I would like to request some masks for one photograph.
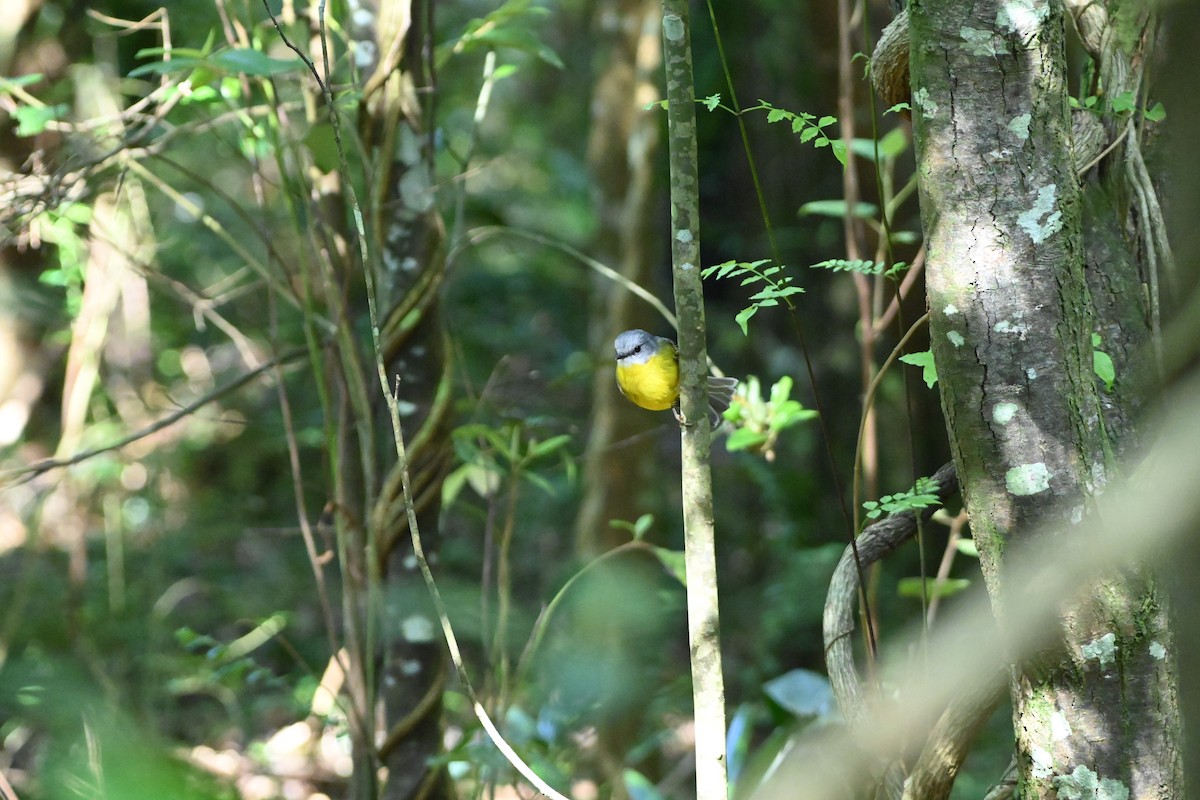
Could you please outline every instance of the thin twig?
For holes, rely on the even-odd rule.
[[[27,467],[7,470],[0,474],[0,481],[5,489],[25,484],[50,470],[73,466],[96,456],[123,448],[172,425],[210,403],[235,391],[276,366],[296,359],[304,355],[305,350],[297,349],[288,351],[252,370],[248,371],[226,384],[217,388],[167,416],[129,435],[109,444],[77,453],[67,458],[43,460]]]

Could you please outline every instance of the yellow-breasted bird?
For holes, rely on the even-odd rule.
[[[643,330],[635,329],[620,333],[615,340],[617,384],[623,394],[635,404],[645,409],[658,411],[671,409],[677,418],[683,421],[678,406],[680,390],[677,346],[669,339],[653,335]],[[708,376],[709,419],[714,429],[721,424],[723,410],[728,408],[738,382],[736,378]]]

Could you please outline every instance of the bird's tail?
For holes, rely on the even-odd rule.
[[[720,425],[723,419],[723,413],[730,405],[738,382],[737,378],[727,377],[708,376],[709,419],[714,430]]]

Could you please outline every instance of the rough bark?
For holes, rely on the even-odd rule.
[[[1019,590],[1019,577],[1006,574],[1005,559],[1041,523],[1061,519],[1077,524],[1086,518],[1089,497],[1103,488],[1112,469],[1111,442],[1105,432],[1093,369],[1090,337],[1098,324],[1085,273],[1085,250],[1081,235],[1084,204],[1071,157],[1062,5],[1048,0],[964,4],[951,0],[923,0],[910,6],[912,92],[922,210],[930,250],[927,269],[932,343],[951,443],[987,585],[1002,626],[1006,593]],[[1083,796],[1077,792],[1101,791],[1101,796],[1182,797],[1169,630],[1151,578],[1108,576],[1082,591],[1079,603],[1060,614],[1060,647],[1014,669],[1012,688],[1021,780],[1025,797]]]

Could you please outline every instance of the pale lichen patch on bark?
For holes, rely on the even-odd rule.
[[[1109,778],[1102,778],[1086,766],[1078,765],[1070,775],[1054,777],[1053,782],[1059,796],[1063,800],[1128,800],[1130,793],[1128,788],[1119,781]]]
[[[1023,37],[1036,32],[1041,22],[1048,17],[1048,6],[1040,3],[1036,8],[1032,0],[1009,0],[1001,4],[996,14],[996,23],[998,27],[1010,33],[1019,35]]]
[[[994,56],[1000,53],[995,37],[992,31],[963,26],[960,30],[960,35],[964,42],[964,48],[968,53],[978,56]]]
[[[924,116],[933,118],[937,115],[939,108],[938,103],[931,98],[929,91],[925,87],[921,87],[917,91],[913,93],[913,99]]]
[[[1053,773],[1053,758],[1049,752],[1037,745],[1033,745],[1030,751],[1032,762],[1032,767],[1031,774],[1037,778],[1049,778]]]
[[[946,333],[947,339],[957,348],[962,346],[966,341],[960,332],[952,330]]]
[[[1014,117],[1009,123],[1007,127],[1020,141],[1025,142],[1029,137],[1029,128],[1031,120],[1031,116],[1028,112]]]
[[[1116,638],[1115,634],[1110,632],[1082,646],[1081,651],[1084,658],[1097,660],[1102,670],[1115,663],[1117,650]]]
[[[1053,739],[1061,741],[1070,737],[1072,733],[1071,727],[1066,715],[1061,712],[1056,710],[1052,714],[1050,719],[1051,735]]]
[[[995,423],[1002,425],[1008,424],[1019,410],[1019,406],[1015,403],[1009,402],[1000,402],[993,407],[992,418]]]
[[[1008,320],[1001,320],[993,325],[993,330],[998,333],[1011,333],[1023,337],[1028,331],[1028,326],[1021,322],[1015,322]]]
[[[1019,496],[1027,496],[1039,493],[1049,489],[1049,483],[1052,473],[1044,462],[1035,462],[1014,467],[1008,470],[1005,476],[1006,488],[1011,494]]]
[[[1058,189],[1054,183],[1039,188],[1037,197],[1032,207],[1018,215],[1017,221],[1019,226],[1027,233],[1034,244],[1040,244],[1063,227],[1063,219],[1061,211],[1055,209],[1055,205]]]

